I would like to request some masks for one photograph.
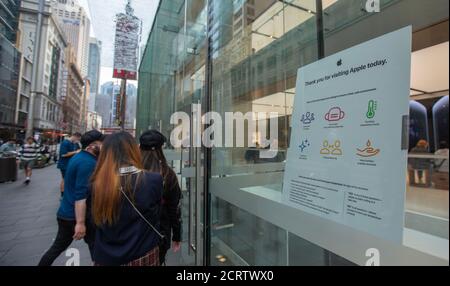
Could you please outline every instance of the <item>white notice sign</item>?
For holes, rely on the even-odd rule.
[[[292,127],[292,134],[285,175],[283,191],[283,198],[286,203],[303,211],[326,218],[389,240],[401,243],[403,237],[408,137],[407,130],[409,107],[412,27],[408,27],[354,47],[299,69]]]

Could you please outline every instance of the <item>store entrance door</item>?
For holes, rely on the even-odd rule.
[[[203,206],[202,200],[203,196],[203,159],[202,149],[195,141],[197,132],[200,132],[196,129],[198,125],[197,118],[202,118],[198,114],[202,110],[197,110],[193,104],[190,108],[192,116],[190,127],[190,148],[184,148],[182,154],[182,161],[184,162],[182,170],[182,176],[186,181],[187,210],[188,220],[184,225],[187,227],[187,234],[188,254],[193,257],[196,266],[203,266],[203,224],[202,220]]]
[[[168,257],[168,265],[204,266],[203,255],[204,251],[203,242],[204,227],[203,220],[203,195],[204,191],[203,176],[203,159],[202,148],[194,144],[195,136],[189,136],[189,147],[184,147],[179,150],[167,150],[165,151],[168,162],[171,162],[173,168],[177,174],[182,192],[182,218],[183,222],[182,229],[183,230],[182,237],[183,241],[181,253],[177,254],[170,253]],[[201,112],[201,110],[196,111],[193,104],[187,114],[192,114],[192,118],[197,118],[196,112]],[[189,134],[195,134],[196,130],[194,130],[197,122],[191,119],[190,130]]]

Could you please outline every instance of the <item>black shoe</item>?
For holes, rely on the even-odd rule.
[[[26,179],[28,180],[25,180],[24,184],[27,185],[31,184],[30,183],[30,179]]]

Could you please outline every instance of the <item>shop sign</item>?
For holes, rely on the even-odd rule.
[[[411,47],[412,31],[410,26],[323,59],[299,69],[298,75],[293,117],[293,126],[283,188],[283,201],[287,204],[307,213],[322,217],[400,244],[403,239],[407,162],[409,101],[411,65]]]

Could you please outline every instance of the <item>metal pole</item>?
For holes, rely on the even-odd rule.
[[[318,58],[321,59],[325,57],[324,28],[323,9],[322,0],[316,0],[316,26],[317,32],[318,52]]]
[[[125,131],[126,125],[126,114],[127,96],[127,79],[122,79],[121,86],[121,102],[122,100],[121,109],[121,130],[124,131]]]
[[[203,199],[203,221],[204,219],[203,230],[204,235],[203,244],[203,266],[211,266],[211,230],[212,232],[211,223],[211,211],[212,207],[211,202],[211,192],[210,188],[212,164],[212,149],[202,146],[205,158],[204,159]],[[204,100],[205,112],[209,112],[212,111],[212,74],[213,70],[212,61],[212,53],[211,34],[208,32],[206,39],[206,46],[207,51],[206,58],[205,92]],[[207,30],[210,32],[211,20],[208,12],[207,24]],[[211,4],[211,0],[206,1],[206,9],[209,9]]]
[[[31,82],[32,83],[29,104],[28,110],[27,127],[26,136],[29,137],[34,135],[34,102],[37,91],[38,63],[40,51],[41,41],[42,19],[42,15],[44,10],[45,0],[38,0],[39,2],[38,7],[37,22],[35,36],[35,41],[33,55],[33,62]]]

